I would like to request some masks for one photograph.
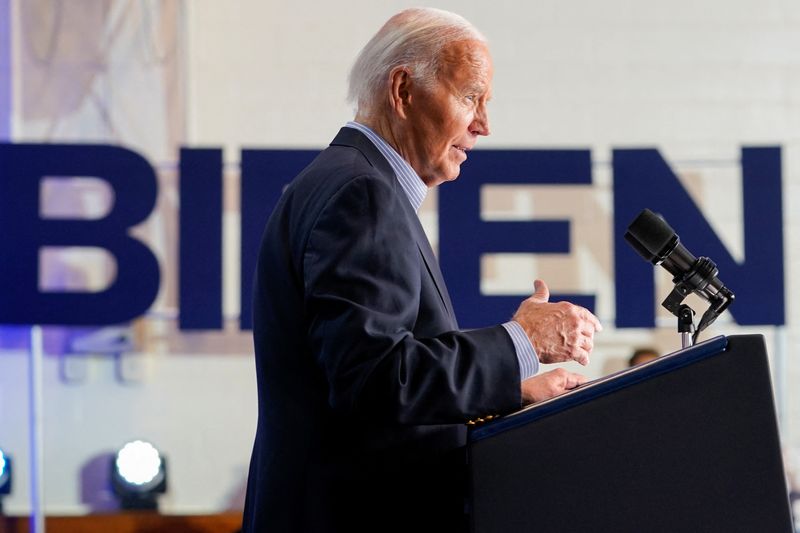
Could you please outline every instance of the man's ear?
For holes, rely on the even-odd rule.
[[[390,86],[389,103],[391,108],[396,115],[403,119],[407,118],[407,111],[412,99],[411,92],[413,80],[411,78],[410,73],[406,67],[397,67],[390,72]]]

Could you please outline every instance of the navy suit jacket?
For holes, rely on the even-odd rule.
[[[519,368],[512,341],[502,326],[460,332],[438,264],[418,218],[387,161],[363,133],[344,127],[333,141],[287,188],[267,223],[258,259],[254,298],[254,333],[259,409],[257,431],[250,468],[243,531],[256,532],[313,531],[385,531],[458,530],[464,513],[466,420],[474,417],[513,410],[520,406]]]

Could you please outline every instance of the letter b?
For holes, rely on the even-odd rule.
[[[157,184],[153,169],[141,156],[122,147],[95,145],[0,144],[0,324],[25,324],[102,325],[123,322],[135,318],[147,310],[155,299],[159,286],[159,268],[156,258],[143,243],[128,235],[129,228],[141,222],[150,214],[156,202]],[[44,246],[75,246],[104,248],[115,258],[117,265],[116,277],[107,289],[97,292],[43,292],[38,289],[39,249]],[[39,190],[42,177],[69,177],[73,176],[94,177],[107,181],[114,193],[113,206],[101,219],[45,219],[39,215]]]

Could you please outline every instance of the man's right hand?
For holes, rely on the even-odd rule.
[[[534,281],[535,293],[522,303],[512,319],[520,324],[525,331],[531,342],[541,363],[551,363],[575,361],[587,366],[593,346],[594,333],[602,330],[602,326],[596,316],[586,309],[567,302],[549,303],[549,289],[542,280]]]
[[[543,401],[559,395],[586,382],[587,378],[579,374],[573,373],[561,368],[559,368],[531,377],[521,382],[522,401],[525,403],[534,403]]]

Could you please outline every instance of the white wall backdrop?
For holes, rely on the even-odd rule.
[[[238,165],[241,148],[323,148],[352,113],[345,99],[347,72],[358,50],[390,15],[417,2],[390,1],[288,2],[253,0],[93,1],[11,0],[12,142],[99,142],[123,145],[145,156],[159,173],[159,207],[136,232],[157,253],[162,269],[162,290],[150,313],[126,329],[134,347],[120,356],[76,352],[70,341],[84,332],[59,328],[45,329],[45,509],[52,514],[78,514],[113,505],[104,484],[105,456],[131,437],[151,439],[169,459],[170,490],[161,501],[165,513],[198,513],[240,508],[256,417],[255,382],[250,335],[238,331]],[[545,278],[553,289],[597,292],[598,314],[606,326],[587,374],[596,378],[621,367],[634,345],[652,344],[666,352],[679,348],[672,318],[662,313],[656,330],[615,330],[610,149],[647,146],[659,148],[734,257],[743,258],[739,149],[744,145],[780,145],[783,150],[784,232],[787,326],[744,329],[725,316],[707,334],[765,333],[771,353],[784,439],[790,463],[800,459],[800,407],[796,384],[800,384],[798,305],[800,268],[800,4],[795,0],[606,0],[477,1],[431,3],[464,15],[488,35],[495,63],[494,99],[490,105],[491,134],[478,147],[589,148],[593,152],[593,187],[528,187],[487,194],[485,209],[520,216],[572,218],[574,252],[567,257],[489,258],[482,285],[489,293],[527,289],[537,275]],[[179,147],[225,147],[224,300],[226,327],[220,332],[181,333],[177,328],[177,156]],[[15,458],[15,492],[4,502],[7,514],[30,512],[28,473],[27,329],[0,328],[0,446]],[[75,278],[51,282],[65,286],[108,275],[108,260],[58,255],[48,258],[42,272],[72,270]],[[98,192],[77,183],[49,201],[66,203],[79,212],[90,208]],[[421,215],[434,246],[438,241],[435,193],[429,196]]]

